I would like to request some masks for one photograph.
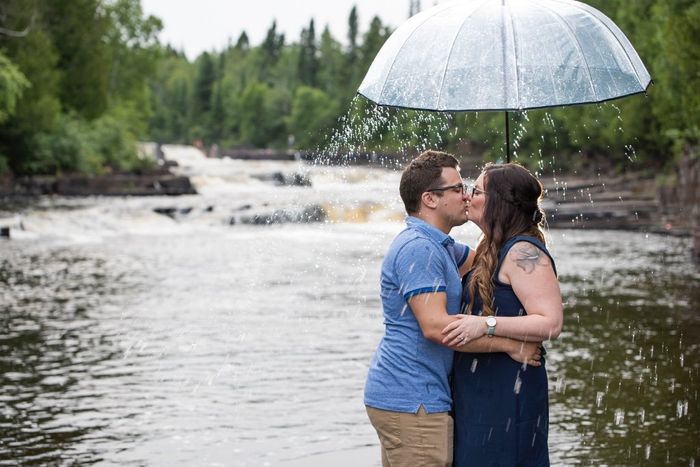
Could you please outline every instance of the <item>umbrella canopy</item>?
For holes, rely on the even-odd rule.
[[[570,0],[458,0],[441,4],[412,17],[391,35],[375,58],[357,93],[380,105],[436,111],[518,111],[528,109],[599,102],[644,92],[651,83],[651,77],[627,38],[611,20],[597,10],[583,3]]]

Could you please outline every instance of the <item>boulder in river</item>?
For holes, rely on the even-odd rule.
[[[231,217],[229,223],[231,225],[241,224],[256,225],[265,225],[291,223],[307,223],[322,222],[326,220],[327,214],[324,208],[317,204],[311,204],[299,210],[285,209],[280,209],[267,212],[260,212],[243,215],[237,214]]]

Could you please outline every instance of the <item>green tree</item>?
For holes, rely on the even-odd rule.
[[[26,78],[29,85],[16,103],[15,112],[0,127],[0,153],[7,155],[8,165],[15,174],[52,173],[76,170],[94,172],[138,164],[135,145],[136,137],[143,135],[149,110],[149,94],[147,80],[154,69],[157,56],[156,37],[161,22],[153,17],[144,18],[138,0],[49,2],[45,0],[4,0],[0,17],[0,53],[7,57]]]
[[[299,47],[298,76],[301,83],[310,86],[316,86],[319,66],[318,49],[315,33],[314,19],[310,21],[309,27],[302,30]]]
[[[284,119],[285,114],[284,109],[287,105],[286,96],[279,90],[262,83],[250,83],[242,93],[239,106],[240,114],[240,141],[245,144],[250,144],[257,147],[276,146],[285,146],[287,136]]]
[[[154,111],[149,123],[150,139],[160,142],[188,143],[188,129],[190,125],[191,113],[192,92],[195,70],[184,55],[167,47],[163,52],[157,72],[151,81],[152,106]]]
[[[314,149],[321,144],[331,128],[337,115],[336,103],[331,97],[321,90],[305,86],[299,86],[296,91],[292,103],[292,111],[287,121],[289,129],[295,139],[295,147],[302,149]]]
[[[109,75],[109,91],[110,105],[121,105],[120,102],[127,102],[138,111],[130,117],[140,128],[139,133],[145,133],[147,120],[150,116],[150,89],[148,85],[149,78],[155,75],[157,64],[162,57],[162,50],[158,42],[158,34],[162,28],[162,22],[154,16],[144,14],[139,0],[116,0],[112,3],[106,4],[108,14],[111,20],[111,25],[105,40],[109,43],[112,60]]]
[[[8,119],[15,111],[17,104],[21,97],[24,91],[30,84],[25,76],[13,62],[0,51],[0,123]]]
[[[324,92],[334,97],[335,100],[340,100],[339,98],[343,90],[343,79],[344,59],[341,44],[333,38],[328,27],[325,27],[321,36],[319,48],[319,58],[318,85]]]
[[[285,39],[284,34],[277,34],[277,28],[276,21],[273,22],[268,30],[264,41],[261,46],[262,55],[261,56],[261,64],[260,75],[264,80],[268,75],[269,69],[275,65],[281,57]]]
[[[248,51],[250,48],[249,39],[247,34],[244,30],[240,35],[236,43],[235,48],[240,51]]]
[[[363,43],[360,49],[360,69],[362,77],[365,74],[372,62],[391,32],[388,28],[383,25],[379,17],[375,16],[371,21],[369,29],[365,34]]]
[[[16,31],[26,30],[26,34],[15,36],[0,35],[0,51],[8,57],[26,78],[29,84],[16,103],[15,113],[0,126],[0,154],[5,154],[9,168],[13,173],[19,174],[29,172],[36,166],[39,157],[34,149],[35,137],[37,133],[53,131],[57,125],[61,107],[59,96],[61,73],[57,68],[58,56],[51,39],[42,25],[43,15],[38,0],[9,0],[4,4],[5,14],[3,28]]]
[[[683,139],[696,145],[700,139],[700,96],[691,90],[700,89],[700,52],[697,47],[700,42],[700,2],[689,0],[668,0],[657,2],[654,8],[655,17],[661,19],[658,36],[661,47],[661,52],[654,63],[654,75],[658,83],[654,90],[661,96],[656,107],[655,116],[662,124],[663,130],[674,139]]]
[[[43,16],[46,28],[58,55],[57,67],[61,70],[60,89],[59,97],[64,109],[75,112],[84,118],[92,119],[97,117],[107,110],[108,102],[109,71],[112,60],[110,47],[104,40],[110,26],[110,21],[99,0],[73,0],[66,2],[42,2]]]
[[[209,53],[205,52],[198,57],[197,62],[197,73],[194,84],[193,119],[199,124],[206,126],[210,124],[213,99],[213,88],[216,81],[216,72],[214,62]]]
[[[356,88],[355,84],[359,84],[360,70],[358,69],[359,55],[358,37],[359,31],[359,20],[356,6],[353,6],[348,17],[348,46],[345,58],[345,72],[343,78],[344,86],[345,90],[344,97],[348,99],[354,95]]]

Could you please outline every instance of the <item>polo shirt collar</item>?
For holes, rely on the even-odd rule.
[[[420,231],[430,238],[436,241],[446,247],[453,245],[455,242],[453,238],[430,224],[414,216],[407,216],[406,223],[408,227],[416,229]]]

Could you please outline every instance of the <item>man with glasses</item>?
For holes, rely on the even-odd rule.
[[[426,151],[410,162],[403,172],[400,183],[400,192],[407,214],[407,227],[394,239],[383,261],[381,276],[381,293],[385,332],[371,361],[365,388],[364,400],[369,418],[381,439],[382,467],[425,466],[450,466],[452,462],[453,421],[450,413],[452,400],[448,378],[452,368],[453,350],[441,344],[443,337],[441,331],[460,313],[462,290],[461,278],[471,264],[475,253],[466,246],[455,242],[449,235],[451,229],[467,222],[467,203],[471,198],[461,177],[457,159],[453,156],[439,151]],[[505,352],[518,361],[525,362],[540,350],[538,344],[528,345],[510,339],[484,336],[461,346],[460,352]]]

